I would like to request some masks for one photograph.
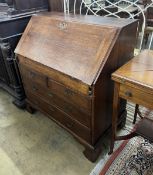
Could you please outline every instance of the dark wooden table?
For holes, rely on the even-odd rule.
[[[115,83],[114,90],[113,110],[112,121],[112,138],[111,142],[110,153],[113,153],[114,143],[116,140],[124,140],[132,137],[135,133],[131,133],[125,136],[116,136],[117,121],[119,105],[120,105],[120,98],[122,98],[143,106],[150,109],[153,109],[153,51],[149,50],[145,50],[139,55],[134,58],[115,72],[112,75],[112,81],[113,79]],[[143,123],[141,123],[141,127],[138,128],[142,130],[145,127],[146,129],[146,125],[143,128]],[[149,129],[153,129],[153,127]],[[145,132],[147,131],[142,131]]]

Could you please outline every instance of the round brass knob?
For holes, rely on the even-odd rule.
[[[132,92],[128,91],[126,91],[125,94],[126,96],[131,97],[132,97]]]

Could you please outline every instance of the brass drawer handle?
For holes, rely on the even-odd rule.
[[[39,104],[38,101],[35,101],[35,104],[38,105]]]
[[[66,94],[64,95],[73,95],[73,92],[69,89],[65,89],[64,93]]]
[[[55,112],[55,109],[51,107],[48,109],[52,112]]]
[[[34,78],[35,77],[35,73],[33,72],[31,72],[29,73],[31,78]]]
[[[52,98],[53,96],[53,94],[52,93],[48,93],[48,96]]]
[[[73,127],[73,123],[68,123],[66,125],[68,128],[72,128]]]
[[[33,91],[37,91],[39,89],[37,87],[33,86],[32,89]]]
[[[65,105],[64,108],[65,111],[72,112],[72,107],[67,105]]]
[[[132,93],[130,91],[126,91],[125,94],[126,96],[131,97],[132,97]]]

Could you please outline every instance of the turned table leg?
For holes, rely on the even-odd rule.
[[[115,82],[114,89],[114,94],[113,103],[113,107],[112,122],[112,132],[111,139],[110,150],[109,154],[113,153],[115,138],[116,140],[116,135],[117,123],[118,113],[120,100],[119,96],[119,92],[120,84]]]

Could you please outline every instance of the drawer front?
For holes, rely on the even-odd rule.
[[[52,105],[50,105],[44,101],[40,98],[34,95],[27,91],[27,95],[30,100],[30,102],[32,102],[37,109],[43,112],[49,116],[50,118],[54,120],[58,123],[63,126],[68,130],[73,133],[73,134],[78,136],[84,140],[85,140],[90,143],[91,141],[91,135],[90,130],[82,125],[75,121],[70,117],[62,111],[56,107]]]
[[[36,71],[32,69],[32,70],[23,65],[20,65],[19,68],[21,73],[22,79],[24,84],[28,84],[34,82],[39,84],[43,86],[44,87],[48,86],[47,85],[47,77],[42,74],[41,74]]]
[[[120,88],[120,97],[122,97],[133,102],[138,104],[149,108],[153,108],[153,94],[148,93],[143,90],[137,89],[136,88],[125,85],[122,85],[121,83]]]
[[[65,112],[76,120],[78,121],[89,128],[90,128],[90,122],[91,118],[90,114],[86,113],[87,112],[80,109],[76,106],[64,101],[64,100],[59,97],[56,95],[50,92],[50,90],[46,88],[46,89],[35,83],[27,83],[25,86],[25,90],[26,92],[29,91],[33,94],[40,97],[40,98],[45,100],[47,103],[52,104],[56,106]]]
[[[83,108],[85,110],[89,113],[91,113],[91,105],[92,97],[83,95],[76,92],[71,89],[60,84],[50,79],[48,81],[48,87],[50,90],[50,91],[69,103],[77,105],[79,108]]]

